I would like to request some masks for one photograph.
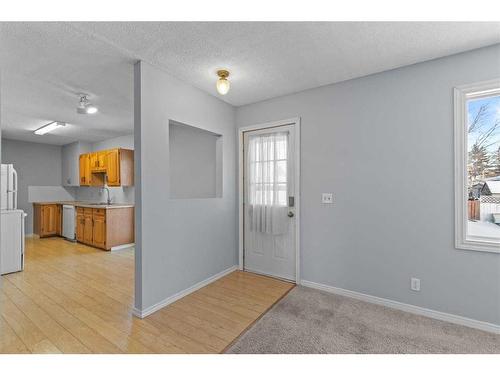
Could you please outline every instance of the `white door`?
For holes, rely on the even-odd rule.
[[[243,238],[244,249],[243,254],[244,269],[263,274],[295,281],[296,273],[296,253],[295,234],[296,228],[295,205],[295,170],[294,166],[295,154],[294,146],[295,142],[295,125],[286,125],[266,129],[244,132],[243,138],[244,186]]]

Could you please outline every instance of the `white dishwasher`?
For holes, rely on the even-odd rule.
[[[71,205],[63,205],[63,235],[66,239],[71,241],[75,241],[75,224],[76,220],[75,215],[75,207]]]

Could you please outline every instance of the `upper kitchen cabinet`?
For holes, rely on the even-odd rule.
[[[128,149],[116,148],[118,149],[106,150],[106,170],[108,181],[107,180],[109,186],[134,186],[134,151]]]
[[[94,173],[102,172],[106,172],[106,159],[107,151],[97,151],[99,152],[94,152],[90,154],[90,164],[91,172]]]
[[[134,174],[134,151],[120,148],[104,150],[82,155],[80,155],[80,178],[84,183],[79,184],[83,186],[103,186],[106,180],[109,186],[132,186]],[[89,159],[90,182],[86,184],[87,178],[87,167],[86,160]]]
[[[91,151],[91,145],[84,142],[73,142],[73,143],[62,146],[62,185],[70,187],[73,186],[90,185],[90,162],[88,165],[87,174],[80,176],[80,155]],[[81,177],[86,177],[83,181]]]
[[[106,157],[105,157],[107,169],[107,182],[109,186],[119,186],[121,181],[120,170],[121,165],[120,160],[120,149],[114,149],[106,151]]]
[[[79,172],[80,186],[91,186],[92,179],[91,170],[91,159],[90,154],[82,154],[79,158]]]

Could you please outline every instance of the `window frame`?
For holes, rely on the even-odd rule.
[[[496,95],[500,95],[500,78],[461,86],[454,87],[454,149],[455,153],[454,157],[455,163],[455,246],[457,249],[479,251],[496,253],[500,253],[500,241],[492,241],[486,237],[474,239],[467,238],[467,202],[468,198],[467,183],[468,135],[468,125],[467,102],[470,99],[477,99]]]

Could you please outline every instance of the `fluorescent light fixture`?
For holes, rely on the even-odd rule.
[[[34,134],[39,135],[43,135],[52,131],[59,127],[62,127],[66,125],[67,124],[63,122],[59,122],[55,121],[43,126],[38,129],[34,131]]]

